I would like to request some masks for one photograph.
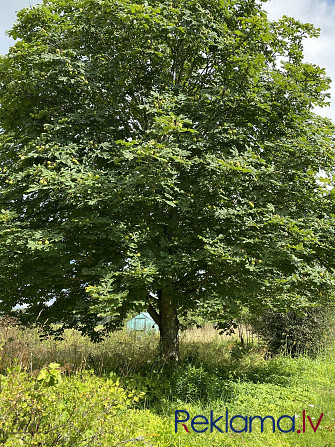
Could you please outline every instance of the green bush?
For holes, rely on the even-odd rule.
[[[36,379],[18,366],[7,370],[7,375],[0,376],[1,381],[0,404],[1,421],[0,430],[0,444],[7,447],[12,446],[75,447],[112,446],[122,443],[127,443],[132,436],[131,427],[125,414],[126,409],[143,397],[143,393],[128,391],[119,385],[118,380],[97,378],[91,371],[84,371],[73,376],[62,378],[59,365],[54,363],[40,372]]]
[[[282,313],[269,310],[260,316],[249,317],[249,323],[252,327],[254,332],[260,336],[266,341],[268,349],[271,354],[275,354],[282,353],[293,356],[304,354],[314,356],[325,348],[327,342],[333,338],[333,333],[332,329],[334,318],[334,309],[327,307],[324,308],[319,307],[306,310],[303,316],[293,312]]]

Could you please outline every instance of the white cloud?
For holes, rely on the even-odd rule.
[[[317,107],[316,112],[323,116],[331,118],[335,124],[335,60],[333,57],[335,46],[335,0],[269,0],[264,7],[268,12],[270,19],[275,20],[285,15],[293,17],[301,22],[312,23],[322,31],[319,38],[306,40],[304,45],[305,53],[305,60],[318,65],[326,69],[327,76],[334,80],[331,86],[331,92],[332,97],[331,106],[323,109]]]

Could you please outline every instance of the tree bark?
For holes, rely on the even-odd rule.
[[[158,307],[159,313],[154,309],[152,305],[149,305],[148,311],[158,326],[160,331],[160,353],[163,360],[170,363],[176,363],[179,359],[179,323],[177,311],[177,308],[173,294],[170,289],[158,289]]]
[[[178,362],[179,358],[179,324],[176,305],[173,294],[170,289],[161,289],[158,294],[159,300],[160,322],[159,330],[160,328],[160,344],[161,356],[165,361],[173,363]]]

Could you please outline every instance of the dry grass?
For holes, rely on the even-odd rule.
[[[122,330],[112,333],[99,343],[95,343],[76,330],[65,330],[63,340],[57,340],[52,336],[41,338],[42,333],[36,328],[27,328],[17,325],[14,321],[1,319],[0,324],[0,373],[5,373],[7,368],[17,364],[34,374],[49,363],[55,362],[60,364],[65,374],[92,368],[98,376],[113,371],[122,376],[130,375],[147,367],[158,358],[158,348],[159,336],[155,333],[144,334]],[[221,336],[213,327],[209,325],[202,328],[189,329],[181,333],[181,356],[186,362],[201,358],[206,363],[210,363],[218,358],[228,358],[231,350],[238,340],[238,333],[231,336]]]
[[[181,333],[181,343],[187,343],[198,342],[205,343],[225,339],[232,338],[225,335],[220,335],[217,330],[214,329],[212,325],[207,325],[199,329],[195,327],[185,331]]]
[[[63,340],[57,340],[51,336],[41,338],[42,333],[36,328],[27,328],[21,327],[11,321],[7,322],[3,320],[0,326],[0,373],[6,372],[7,367],[17,364],[33,373],[39,370],[51,362],[59,363],[64,371],[69,374],[74,371],[79,371],[85,369],[94,369],[96,374],[101,375],[109,371],[118,371],[121,375],[130,373],[135,369],[141,368],[149,360],[155,356],[159,339],[154,333],[143,336],[123,330],[111,334],[99,343],[94,343],[86,336],[75,330],[65,330]]]

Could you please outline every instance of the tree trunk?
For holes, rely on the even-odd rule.
[[[179,359],[179,324],[177,312],[177,307],[173,295],[169,289],[160,289],[158,292],[158,300],[159,314],[149,305],[148,311],[159,327],[160,331],[160,351],[162,359],[170,363],[176,363]]]
[[[160,325],[160,346],[162,358],[167,361],[174,363],[179,360],[179,324],[176,305],[174,301],[172,293],[167,289],[163,289],[159,295]]]

